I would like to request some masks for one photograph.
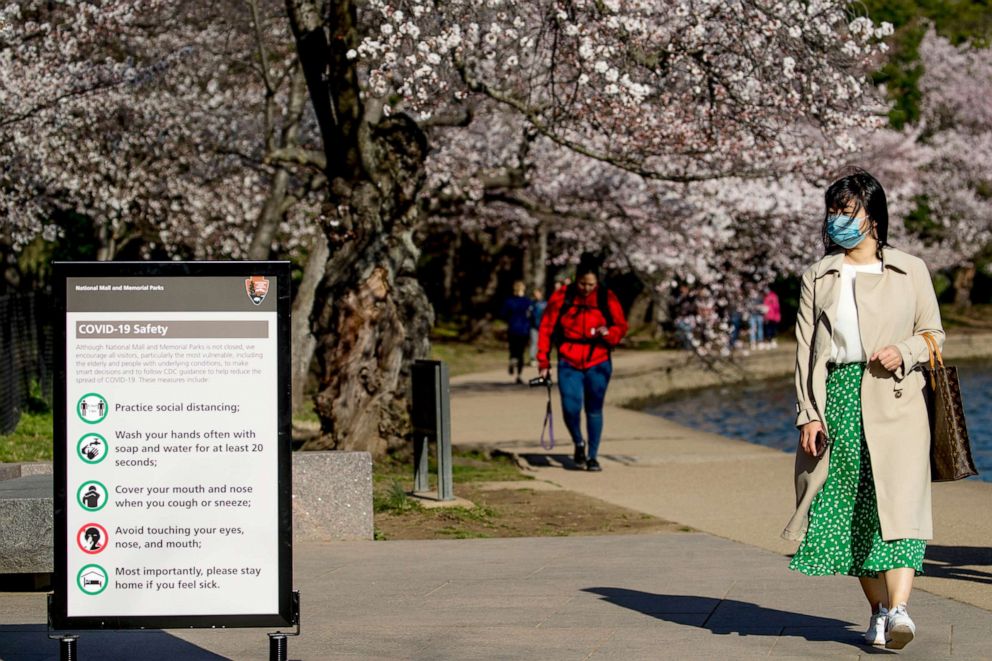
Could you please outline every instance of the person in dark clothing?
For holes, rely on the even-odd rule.
[[[558,289],[549,299],[540,326],[537,357],[539,370],[543,376],[550,378],[550,353],[553,346],[558,348],[558,381],[564,419],[575,447],[574,460],[577,465],[591,471],[601,470],[597,457],[603,426],[603,409],[606,391],[612,372],[611,350],[620,342],[628,328],[623,311],[615,295],[599,283],[597,263],[584,254],[577,270],[575,284]],[[582,433],[580,415],[585,405],[588,440],[588,455]]]
[[[511,376],[516,373],[515,382],[519,384],[524,383],[521,376],[524,363],[524,355],[530,339],[530,320],[528,315],[533,301],[524,295],[526,288],[524,282],[518,281],[513,284],[513,296],[509,297],[503,304],[500,316],[507,321],[508,327],[509,361],[509,372]]]

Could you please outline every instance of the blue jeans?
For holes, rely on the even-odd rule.
[[[749,337],[751,345],[764,342],[764,324],[763,317],[758,314],[752,314],[749,319]]]
[[[558,383],[561,399],[564,420],[575,446],[584,446],[581,425],[581,413],[584,403],[586,414],[586,423],[588,435],[588,443],[587,458],[596,459],[603,428],[603,408],[606,392],[612,372],[612,364],[609,360],[581,371],[561,360],[558,364]]]

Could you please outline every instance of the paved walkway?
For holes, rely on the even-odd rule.
[[[454,443],[499,448],[513,452],[527,462],[537,478],[616,504],[781,554],[792,553],[796,545],[779,537],[794,508],[793,455],[695,430],[656,417],[618,406],[632,400],[675,388],[711,384],[718,379],[711,373],[687,364],[682,352],[618,353],[605,411],[605,435],[600,451],[603,473],[570,470],[572,449],[561,415],[557,394],[554,398],[559,447],[547,454],[538,443],[544,411],[544,391],[510,385],[504,371],[453,378],[452,430]],[[915,586],[992,611],[992,483],[970,480],[934,485],[935,539],[928,548],[924,575]],[[778,350],[758,352],[742,362],[745,375],[756,380],[792,372],[796,345],[784,344]],[[951,336],[945,348],[946,361],[988,353],[992,340],[989,335]]]
[[[855,658],[892,652],[862,647],[859,637],[867,616],[855,580],[835,577],[812,579],[787,571],[783,553],[793,550],[777,536],[789,513],[791,459],[782,453],[696,431],[612,405],[608,410],[602,474],[568,470],[569,448],[545,454],[536,443],[543,411],[542,393],[504,385],[505,373],[457,378],[452,406],[455,443],[500,447],[517,453],[535,467],[535,477],[621,505],[683,523],[703,532],[626,536],[322,544],[297,544],[294,581],[302,590],[303,636],[289,641],[290,659],[626,659]],[[913,596],[911,611],[919,627],[919,637],[899,655],[911,659],[992,659],[992,484],[970,482],[940,486],[935,492],[938,538],[928,551],[927,576]],[[268,659],[264,630],[82,633],[78,658],[111,661],[130,659]],[[46,639],[44,594],[0,593],[0,660],[15,661],[57,659],[57,644]],[[612,402],[657,390],[659,383],[703,382],[711,376],[675,368],[685,360],[677,354],[618,354]],[[747,366],[754,374],[775,374],[790,360],[788,349],[760,354]]]
[[[562,659],[739,659],[757,657],[855,659],[884,651],[862,647],[859,637],[866,620],[854,580],[810,579],[786,571],[780,555],[703,533],[668,533],[655,535],[406,542],[366,542],[297,545],[294,578],[302,590],[303,636],[289,641],[289,659],[338,659]],[[268,659],[266,632],[257,630],[193,630],[164,632],[82,632],[78,650],[81,661]],[[912,613],[919,627],[919,637],[900,654],[909,659],[991,658],[992,612],[922,592],[914,596]],[[57,658],[57,644],[45,638],[43,595],[4,595],[0,600],[0,660],[33,661]]]

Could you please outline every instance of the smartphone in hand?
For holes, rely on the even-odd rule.
[[[831,439],[821,430],[819,430],[816,435],[814,444],[815,452],[814,456],[819,457],[823,456],[824,453],[831,443]]]

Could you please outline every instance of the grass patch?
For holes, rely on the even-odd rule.
[[[320,419],[314,408],[314,404],[312,400],[306,400],[303,405],[302,408],[294,412],[292,418],[294,424],[306,426],[315,425],[319,427]]]
[[[473,507],[425,508],[413,501],[413,507],[407,504],[413,484],[412,456],[387,458],[374,463],[375,539],[458,539],[676,532],[676,525],[646,514],[611,505],[583,495],[564,490],[539,490],[520,486],[520,482],[533,478],[522,473],[508,455],[489,456],[484,452],[457,450],[453,452],[454,494],[475,503]],[[480,482],[506,482],[506,488],[481,487]]]
[[[940,307],[942,323],[946,329],[961,332],[982,332],[992,330],[992,304],[978,304],[965,308],[960,308],[951,304],[942,304]]]
[[[373,495],[373,508],[375,513],[394,513],[399,514],[422,509],[419,503],[409,497],[406,490],[403,485],[397,481],[393,481],[389,486],[383,489],[375,489]]]
[[[449,375],[453,377],[469,373],[490,371],[498,369],[505,369],[508,361],[508,353],[506,349],[497,345],[483,344],[474,344],[455,342],[443,342],[433,341],[431,349],[431,359],[444,361],[448,365]]]
[[[52,460],[53,454],[52,426],[53,422],[53,416],[51,412],[43,413],[24,411],[16,428],[12,433],[0,437],[0,462],[9,463],[15,463]]]
[[[455,539],[491,538],[493,536],[485,532],[449,527],[439,529],[438,534],[446,538]]]
[[[455,484],[479,482],[529,480],[534,478],[521,472],[509,455],[502,454],[491,456],[483,451],[452,449],[452,477]],[[398,453],[375,461],[373,467],[373,481],[377,496],[390,489],[394,483],[399,483],[408,491],[412,491],[414,478],[413,458],[411,453]],[[429,477],[431,489],[436,488],[436,456],[432,449],[429,461]]]

